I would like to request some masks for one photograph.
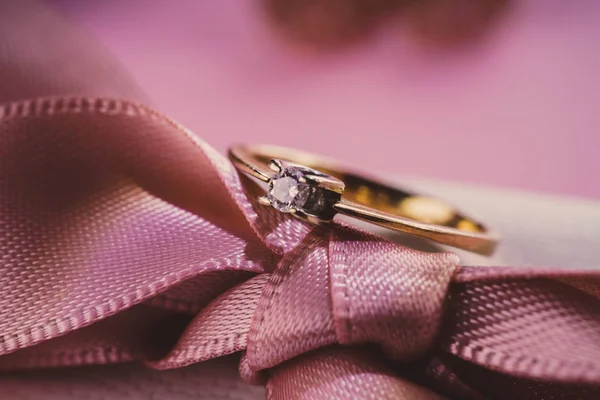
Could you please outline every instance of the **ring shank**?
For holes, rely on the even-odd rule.
[[[268,164],[271,159],[280,159],[307,166],[335,177],[344,182],[345,186],[341,201],[334,205],[335,211],[382,226],[422,237],[444,244],[487,255],[493,253],[498,239],[484,225],[465,215],[443,201],[436,198],[418,195],[405,191],[376,179],[355,172],[338,162],[328,158],[296,150],[275,146],[260,145],[256,146],[233,146],[230,150],[229,155],[236,168],[266,183],[271,175]]]

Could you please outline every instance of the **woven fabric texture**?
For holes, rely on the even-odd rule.
[[[1,96],[0,118],[0,368],[3,372],[0,396],[31,399],[18,390],[27,370],[41,382],[57,374],[81,376],[69,369],[39,373],[45,367],[79,368],[89,372],[90,365],[135,362],[149,369],[180,369],[210,376],[200,365],[221,365],[215,359],[241,352],[239,374],[248,383],[265,385],[267,398],[505,398],[515,392],[596,399],[600,394],[600,276],[598,271],[531,267],[462,267],[455,253],[417,251],[343,224],[317,228],[256,203],[257,184],[239,177],[230,163],[193,133],[145,105],[143,96],[102,49],[90,45],[55,15],[32,2],[6,2],[0,5],[0,38],[10,45],[1,47],[0,82],[8,82]],[[131,374],[127,393],[135,393],[136,379],[177,379],[178,375],[166,371]],[[74,48],[86,49],[70,68],[59,68],[55,60],[66,61]],[[209,379],[198,379],[198,399],[214,389]],[[241,383],[228,378],[234,391]],[[248,384],[248,395],[260,393]]]

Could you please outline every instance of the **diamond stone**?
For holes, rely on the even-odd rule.
[[[278,172],[269,182],[269,190],[267,196],[273,207],[282,212],[290,212],[293,210],[302,208],[308,199],[310,192],[310,186],[300,181],[305,174],[297,167],[287,167]]]

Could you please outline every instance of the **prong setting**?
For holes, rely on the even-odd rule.
[[[304,182],[310,184],[319,186],[336,192],[341,194],[344,189],[344,184],[339,179],[328,176],[308,174],[303,177],[304,178]]]
[[[280,160],[274,159],[269,162],[269,168],[276,172],[268,181],[268,194],[258,199],[260,204],[268,204],[279,211],[292,214],[313,223],[331,220],[335,212],[333,205],[340,200],[345,184],[336,178],[310,168]]]
[[[283,164],[281,160],[273,159],[269,162],[269,165],[268,165],[271,170],[275,172],[280,172],[284,169]]]
[[[267,206],[271,206],[272,205],[271,202],[267,196],[259,196],[258,199],[259,204]]]

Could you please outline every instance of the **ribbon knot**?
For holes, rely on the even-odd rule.
[[[308,235],[302,243],[283,257],[264,288],[252,322],[247,350],[247,361],[250,367],[258,370],[271,367],[307,351],[335,343],[345,344],[376,343],[393,359],[407,361],[414,359],[430,348],[436,337],[449,284],[458,264],[457,256],[446,253],[427,254],[409,249],[343,226],[328,230],[316,229]]]

